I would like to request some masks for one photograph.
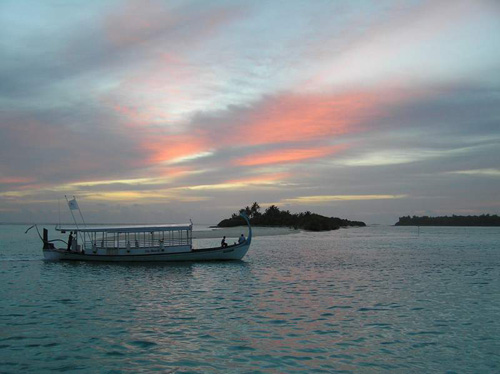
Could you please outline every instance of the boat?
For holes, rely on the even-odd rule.
[[[141,225],[123,226],[85,226],[78,225],[67,227],[56,226],[56,230],[63,234],[69,233],[67,241],[59,239],[49,240],[47,229],[43,228],[43,236],[39,235],[42,240],[44,259],[51,261],[94,261],[117,262],[156,262],[241,260],[246,254],[249,249],[252,238],[252,229],[248,218],[243,212],[241,214],[248,227],[248,236],[237,243],[231,245],[208,248],[194,248],[192,242],[192,234],[193,224],[169,224],[150,226]],[[71,211],[76,206],[79,210],[75,198],[68,202]],[[61,242],[65,245],[60,248],[56,248],[56,242]]]

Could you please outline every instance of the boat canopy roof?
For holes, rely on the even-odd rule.
[[[74,226],[56,227],[56,231],[92,232],[110,232],[114,233],[147,232],[175,231],[184,230],[192,230],[192,224],[165,224],[163,225],[153,225],[155,226],[140,225],[124,226],[126,225],[106,226],[94,226],[78,227]]]

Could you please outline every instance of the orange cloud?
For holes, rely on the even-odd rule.
[[[162,177],[163,176],[168,177],[175,178],[188,174],[191,172],[194,172],[194,169],[189,167],[170,167],[163,170],[161,170]]]
[[[346,147],[344,146],[337,146],[335,147],[320,147],[308,149],[290,149],[273,151],[257,155],[249,156],[235,160],[235,165],[246,166],[250,166],[296,162],[316,158],[320,158],[340,151]]]
[[[239,179],[228,180],[223,183],[234,184],[261,184],[279,181],[283,180],[287,178],[292,174],[289,173],[271,173],[273,174],[268,174]]]
[[[187,134],[157,135],[150,133],[145,139],[141,141],[140,148],[150,153],[149,161],[153,163],[169,162],[206,151],[208,148],[203,137],[198,137]]]

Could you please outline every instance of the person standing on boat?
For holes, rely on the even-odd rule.
[[[72,248],[73,236],[73,232],[70,232],[68,239],[67,248],[68,253]]]
[[[244,234],[241,234],[238,241],[238,244],[240,244],[244,242],[245,242],[246,238],[245,240]]]
[[[223,238],[221,242],[221,247],[223,247],[223,248],[228,246],[226,242],[226,238],[224,235]]]

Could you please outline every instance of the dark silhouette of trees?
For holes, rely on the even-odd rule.
[[[256,202],[255,201],[252,205],[251,209],[250,207],[251,214],[251,218],[253,218],[257,217],[261,215],[260,211],[260,207],[258,203]]]
[[[244,212],[249,218],[252,225],[261,226],[284,227],[289,227],[311,231],[322,231],[335,230],[341,227],[356,226],[367,226],[362,222],[349,220],[332,217],[327,217],[313,213],[309,211],[297,214],[293,214],[288,210],[280,210],[277,206],[272,205],[267,208],[264,213],[260,213],[260,207],[258,203],[254,202],[251,207],[245,207],[239,211]],[[236,214],[232,214],[231,218],[222,220],[217,227],[231,227],[245,225],[244,219],[240,216]]]
[[[456,216],[458,215],[433,217],[425,216],[420,217],[416,216],[411,217],[409,216],[399,217],[399,221],[394,225],[399,226],[500,226],[500,217],[497,215],[484,214],[479,216]]]

